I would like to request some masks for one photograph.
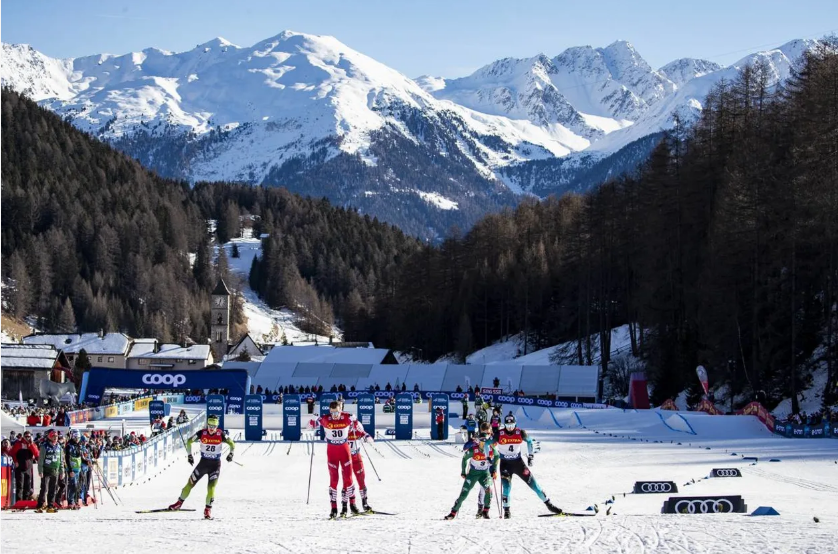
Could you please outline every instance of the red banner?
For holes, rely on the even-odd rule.
[[[775,428],[775,417],[769,413],[767,409],[758,402],[752,402],[740,411],[737,411],[737,414],[744,415],[755,415],[769,430],[773,432]]]
[[[705,398],[706,399],[702,399],[697,408],[697,411],[701,411],[713,415],[724,415],[724,413],[715,406],[715,405]]]

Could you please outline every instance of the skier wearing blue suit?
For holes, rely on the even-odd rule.
[[[550,511],[554,513],[562,513],[561,509],[553,505],[536,480],[530,469],[533,463],[534,456],[533,441],[525,431],[517,427],[516,419],[510,411],[504,418],[504,426],[493,438],[492,442],[500,456],[500,468],[502,483],[502,499],[505,519],[511,518],[509,501],[513,475],[517,475],[531,488]],[[523,462],[522,447],[525,442],[528,448],[527,465]]]

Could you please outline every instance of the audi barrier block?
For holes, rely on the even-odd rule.
[[[635,483],[633,492],[636,494],[646,494],[669,493],[675,493],[679,492],[676,484],[671,481],[657,481],[643,482],[639,481]]]
[[[660,513],[677,514],[698,514],[721,513],[745,513],[747,510],[747,506],[741,496],[737,495],[735,496],[711,496],[689,497],[670,497],[663,505]]]
[[[711,477],[721,478],[732,477],[742,477],[740,470],[736,468],[714,468],[711,473]]]

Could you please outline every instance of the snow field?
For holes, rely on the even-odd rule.
[[[203,521],[199,512],[135,514],[133,510],[164,507],[175,500],[191,469],[184,458],[146,484],[118,490],[125,506],[114,506],[108,497],[100,508],[42,516],[31,512],[3,514],[2,549],[40,552],[55,549],[48,541],[31,541],[34,524],[51,536],[99,536],[119,552],[361,552],[414,553],[502,551],[506,553],[527,552],[704,552],[835,552],[838,548],[838,465],[838,442],[827,439],[779,439],[751,425],[752,417],[686,416],[696,436],[668,428],[654,411],[557,410],[553,417],[543,408],[518,409],[518,423],[542,443],[532,471],[552,501],[566,510],[581,511],[596,502],[603,511],[591,518],[537,518],[546,510],[521,480],[512,481],[512,520],[499,520],[494,500],[490,521],[474,520],[477,494],[473,490],[455,521],[441,521],[460,491],[460,445],[428,440],[425,425],[417,431],[420,440],[402,441],[379,440],[366,446],[365,465],[372,507],[399,515],[359,517],[344,521],[328,521],[328,478],[324,444],[304,442],[237,443],[236,460],[244,466],[223,463],[212,522]],[[782,516],[752,518],[742,514],[660,515],[661,504],[670,495],[635,495],[630,492],[636,480],[672,480],[679,486],[679,495],[742,494],[751,512],[758,506],[774,506]],[[743,471],[743,478],[705,478],[716,467],[737,467]],[[206,480],[197,485],[185,506],[199,510],[203,506]],[[310,462],[313,466],[310,503],[306,503]],[[421,408],[414,413],[414,422],[423,423],[427,416]],[[615,497],[610,517],[604,514],[606,500]],[[230,429],[233,438],[242,437],[241,429]],[[758,456],[756,466],[741,456]],[[777,464],[766,461],[772,456],[783,460]],[[382,480],[375,478],[373,463]]]

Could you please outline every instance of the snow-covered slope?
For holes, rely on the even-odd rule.
[[[291,310],[285,309],[278,310],[270,308],[250,287],[248,277],[253,258],[261,254],[261,240],[250,236],[251,229],[247,228],[242,238],[234,238],[223,245],[229,263],[230,271],[237,277],[238,287],[244,299],[244,313],[247,319],[247,329],[252,338],[259,343],[290,344],[305,343],[316,339],[320,344],[329,343],[329,337],[313,335],[300,330],[296,323],[297,317]],[[333,335],[336,340],[341,340],[342,332],[333,326]],[[233,257],[233,245],[237,245],[239,257]]]

